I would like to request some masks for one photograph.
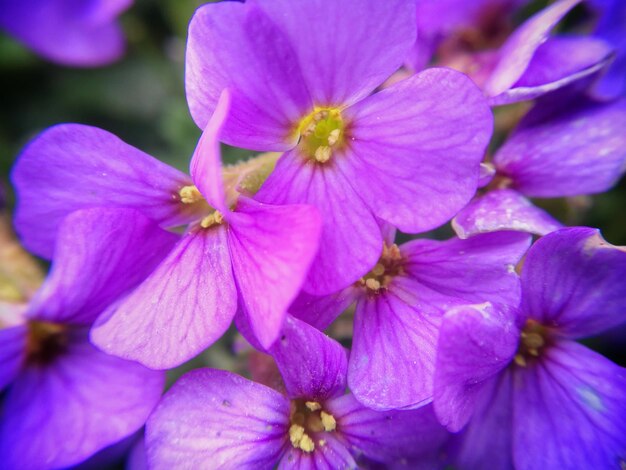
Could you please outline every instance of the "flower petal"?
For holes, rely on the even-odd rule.
[[[269,351],[275,360],[285,383],[290,398],[305,398],[315,401],[324,401],[330,398],[343,395],[346,388],[347,358],[346,350],[337,342],[311,326],[291,316],[287,316],[281,336]]]
[[[612,328],[626,321],[624,314],[626,307],[626,252],[607,243],[600,235],[599,230],[583,227],[561,229],[538,240],[528,252],[521,275],[523,296],[522,308],[526,315],[550,327],[556,328],[559,334],[571,337],[590,336]]]
[[[67,216],[60,225],[52,268],[44,284],[36,293],[29,306],[29,317],[45,321],[76,324],[91,324],[114,301],[145,279],[175,245],[179,237],[161,229],[152,221],[134,209],[117,209],[93,208],[74,212]]]
[[[263,204],[240,195],[230,228],[228,240],[234,275],[237,282],[242,307],[247,315],[253,331],[264,348],[268,348],[278,337],[287,309],[298,293],[308,273],[309,268],[317,252],[321,225],[320,215],[314,207],[302,205],[275,206]]]
[[[618,468],[626,454],[626,369],[619,367],[600,355],[575,342],[563,341],[551,346],[534,366],[516,370],[514,394],[514,456],[516,468],[523,469],[566,468]]]
[[[498,189],[487,192],[484,196],[478,196],[456,215],[452,222],[453,229],[460,238],[468,238],[476,234],[510,230],[532,233],[538,235],[544,235],[562,227],[561,223],[556,220],[546,212],[535,206],[517,191],[509,189]]]
[[[135,208],[163,226],[173,226],[182,224],[191,220],[193,206],[180,204],[178,190],[191,182],[187,176],[127,144],[108,132],[92,127],[74,124],[64,124],[50,128],[30,143],[20,156],[13,170],[12,179],[16,188],[18,201],[15,219],[16,229],[26,247],[37,254],[46,258],[52,258],[56,234],[61,221],[69,213],[79,209],[95,207],[118,207]]]
[[[577,97],[575,104],[565,100],[556,107],[553,102],[538,103],[525,117],[510,137],[495,155],[494,162],[499,172],[513,180],[513,187],[525,195],[536,197],[558,197],[597,193],[608,189],[615,184],[623,172],[626,161],[626,136],[623,131],[626,126],[626,98],[606,105]]]
[[[326,329],[345,309],[352,305],[361,291],[358,287],[351,286],[339,292],[326,296],[315,296],[302,291],[290,306],[289,311],[292,315],[322,331]]]
[[[27,343],[27,337],[28,331],[26,326],[21,324],[8,326],[0,323],[0,392],[15,379],[19,373],[24,361]],[[0,302],[0,309],[5,308],[4,304]]]
[[[0,452],[4,468],[9,469],[66,467],[81,462],[101,449],[130,435],[142,426],[161,395],[165,378],[163,373],[147,369],[136,363],[122,360],[102,353],[88,343],[86,331],[73,331],[66,351],[51,363],[44,366],[36,365],[27,366],[9,389],[3,404],[3,413],[0,419]]]
[[[221,226],[189,233],[180,241],[167,257],[140,286],[118,304],[113,306],[99,318],[92,330],[92,341],[105,352],[140,362],[151,368],[164,369],[179,365],[192,357],[217,340],[228,328],[235,314],[237,303],[236,289],[232,273],[225,229]]]
[[[519,339],[519,330],[516,325],[516,312],[503,305],[485,304],[453,308],[447,313],[441,325],[434,379],[434,408],[441,423],[451,431],[456,432],[463,428],[475,414],[477,420],[483,419],[475,413],[478,405],[490,388],[489,382],[508,365],[516,352]]]
[[[308,279],[303,289],[311,294],[322,295],[335,293],[355,282],[375,264],[381,253],[383,244],[380,228],[375,218],[359,196],[354,192],[348,180],[339,167],[331,162],[323,165],[310,163],[295,149],[280,158],[275,169],[258,192],[255,199],[269,204],[311,204],[320,211],[323,223],[319,250],[310,270]]]
[[[344,443],[331,434],[324,432],[324,446],[317,445],[314,451],[310,453],[304,452],[289,445],[277,468],[279,470],[289,470],[293,469],[302,470],[334,470],[338,469],[347,470],[355,470],[359,468]]]
[[[362,405],[351,395],[346,395],[329,401],[325,405],[337,419],[337,430],[348,443],[354,454],[362,454],[371,459],[382,462],[391,462],[412,457],[434,449],[444,442],[448,435],[443,427],[439,425],[430,406],[426,406],[417,410],[405,411],[392,411],[380,412],[369,409]]]
[[[456,214],[472,197],[477,187],[480,164],[487,144],[491,136],[493,119],[489,108],[481,92],[465,75],[449,69],[432,68],[404,80],[362,101],[346,111],[346,119],[349,124],[350,144],[345,156],[338,160],[349,182],[377,216],[406,232],[415,233],[431,229],[444,223]]]
[[[207,369],[197,369],[186,374],[169,390],[148,421],[146,431],[146,448],[150,468],[158,469],[185,468],[209,468],[216,469],[247,468],[272,469],[278,461],[287,440],[289,423],[289,402],[279,393],[263,385],[257,384],[227,371]]]

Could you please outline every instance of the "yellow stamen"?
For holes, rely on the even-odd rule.
[[[330,160],[331,154],[332,154],[331,149],[329,146],[321,146],[316,149],[314,154],[315,160],[321,163],[324,163]]]
[[[341,148],[346,143],[346,124],[343,119],[339,108],[322,108],[316,107],[311,113],[303,118],[297,126],[296,131],[300,137],[300,149],[305,156],[318,163],[327,163],[331,158],[334,151]]]
[[[316,411],[321,409],[321,405],[319,403],[310,401],[306,401],[305,406],[311,411]]]
[[[313,440],[306,434],[303,426],[296,424],[292,424],[289,430],[289,436],[291,444],[294,448],[298,448],[306,452],[312,452],[315,447]]]
[[[381,284],[378,280],[373,278],[370,278],[365,281],[365,286],[369,289],[375,291],[379,290],[381,288]]]
[[[204,199],[197,187],[192,185],[182,187],[179,191],[180,201],[185,204],[192,204],[196,202],[200,201]]]
[[[222,223],[224,219],[223,215],[218,211],[214,211],[214,212],[210,214],[204,218],[202,220],[200,223],[201,227],[206,229],[207,228],[214,226],[212,225],[222,224]]]
[[[324,411],[321,411],[320,415],[322,423],[323,426],[325,431],[334,431],[336,428],[336,421],[333,415],[329,414]]]

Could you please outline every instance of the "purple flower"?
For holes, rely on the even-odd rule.
[[[70,66],[89,67],[105,65],[119,59],[125,48],[123,33],[116,20],[119,15],[130,6],[133,0],[3,0],[0,6],[0,27],[39,54],[54,62]]]
[[[68,216],[59,229],[54,260],[50,274],[28,305],[0,304],[0,389],[4,390],[0,420],[0,458],[4,469],[30,469],[66,467],[81,462],[98,451],[129,436],[141,427],[160,397],[164,384],[165,374],[97,351],[88,341],[88,328],[105,307],[125,294],[149,273],[177,240],[177,236],[159,229],[155,224],[134,210],[89,209]]]
[[[549,198],[593,194],[607,190],[617,182],[626,167],[626,135],[623,130],[626,126],[626,99],[608,103],[601,103],[590,100],[580,95],[568,96],[564,99],[541,99],[523,119],[508,139],[494,156],[492,162],[495,169],[495,177],[485,194],[476,198],[454,218],[453,226],[457,234],[463,238],[479,233],[501,230],[518,230],[543,235],[559,228],[561,224],[529,201],[527,197]]]
[[[558,230],[540,239],[528,252],[521,275],[522,297],[520,305],[483,304],[458,308],[448,312],[442,324],[439,340],[435,377],[434,406],[440,421],[452,431],[464,429],[456,444],[456,460],[461,468],[505,468],[530,469],[553,468],[620,468],[626,456],[626,370],[573,340],[611,329],[623,322],[626,305],[626,252],[606,243],[595,229],[578,227]]]
[[[391,463],[425,454],[431,459],[447,436],[434,417],[431,406],[412,411],[377,412],[360,405],[351,394],[345,395],[347,359],[345,351],[339,344],[313,328],[289,316],[281,337],[270,351],[280,370],[287,391],[286,396],[270,388],[243,378],[230,372],[207,369],[195,370],[182,377],[165,396],[147,423],[146,446],[150,468],[236,468],[281,469],[294,468],[307,469],[356,468],[355,458],[364,456],[375,461]]]
[[[200,140],[191,163],[192,180],[100,130],[76,125],[59,126],[38,137],[22,154],[13,174],[19,198],[16,226],[26,245],[40,254],[47,254],[60,217],[82,207],[133,207],[167,228],[189,223],[186,234],[161,263],[140,286],[101,316],[92,330],[92,340],[103,350],[127,359],[136,360],[152,368],[167,368],[179,365],[216,341],[230,325],[238,307],[258,342],[267,349],[279,334],[287,308],[298,292],[316,251],[319,232],[319,216],[314,207],[300,205],[278,206],[259,203],[245,195],[257,188],[259,175],[245,175],[224,189],[217,137],[228,108],[227,93]],[[42,174],[41,167],[49,167],[50,173]]]
[[[186,91],[191,113],[199,127],[205,126],[224,87],[233,91],[233,109],[224,127],[224,142],[241,147],[285,152],[255,198],[268,204],[309,203],[319,208],[323,219],[321,246],[303,289],[317,295],[333,293],[358,280],[378,259],[382,244],[378,218],[410,233],[428,230],[449,220],[475,193],[480,160],[491,134],[492,116],[480,91],[463,75],[447,69],[430,69],[377,93],[370,94],[401,66],[416,38],[414,0],[364,0],[295,2],[288,0],[249,1],[245,2],[223,2],[200,7],[191,22],[186,64]]]
[[[353,339],[348,370],[348,385],[358,401],[371,408],[381,410],[422,406],[432,399],[432,393],[436,346],[441,318],[446,310],[454,306],[492,299],[501,302],[516,302],[519,298],[519,281],[514,268],[529,246],[529,237],[518,233],[499,233],[477,236],[467,240],[451,239],[446,241],[416,240],[398,246],[389,242],[385,245],[382,257],[369,273],[355,285],[333,296],[317,298],[303,294],[290,309],[293,314],[321,329],[325,328],[349,305],[356,301]]]

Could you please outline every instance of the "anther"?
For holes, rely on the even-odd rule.
[[[339,139],[341,133],[341,129],[333,129],[335,130],[331,131],[328,137],[328,142],[329,146],[332,146],[336,144]]]
[[[182,187],[179,191],[180,201],[185,204],[192,204],[196,202],[200,201],[204,199],[197,187],[192,185]]]
[[[321,411],[320,415],[322,423],[323,426],[325,431],[329,432],[330,431],[334,431],[336,428],[336,421],[334,417],[330,414],[326,413],[325,411]]]
[[[204,218],[202,220],[200,223],[201,227],[205,229],[217,224],[221,224],[223,222],[224,218],[222,214],[218,211],[214,211],[214,212],[210,214]]]
[[[289,431],[290,442],[294,448],[298,448],[306,452],[312,452],[315,447],[313,440],[305,432],[304,427],[297,424],[292,424]]]
[[[332,154],[331,149],[329,146],[319,146],[315,151],[314,156],[316,161],[322,163],[324,163],[330,160],[331,154]]]
[[[310,401],[306,401],[305,406],[311,411],[316,411],[321,409],[321,405],[319,403]]]
[[[381,283],[377,280],[373,278],[368,278],[365,282],[365,286],[369,289],[375,291],[379,290],[381,287]]]

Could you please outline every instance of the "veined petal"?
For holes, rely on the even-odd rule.
[[[626,321],[624,314],[626,307],[626,252],[607,243],[600,235],[598,230],[584,227],[563,228],[538,240],[529,251],[522,270],[522,309],[527,316],[549,327],[557,330],[558,334],[573,337],[591,336],[614,327]]]
[[[92,127],[75,124],[62,124],[49,129],[33,140],[21,154],[12,172],[12,180],[17,190],[17,207],[15,217],[15,225],[24,245],[31,251],[45,258],[52,258],[58,226],[64,217],[75,210],[94,207],[121,207],[137,209],[163,226],[175,226],[188,222],[194,218],[192,205],[181,204],[178,192],[183,186],[191,184],[189,177],[127,144],[108,132]]]
[[[448,435],[443,427],[438,423],[430,406],[426,406],[417,410],[405,411],[391,411],[381,412],[372,410],[362,405],[351,395],[346,395],[330,401],[325,404],[337,420],[337,430],[347,442],[350,448],[355,455],[361,454],[371,459],[385,463],[389,463],[421,454],[435,449],[443,443]]]
[[[325,433],[324,438],[325,443],[324,446],[317,446],[313,452],[309,453],[304,452],[289,445],[277,468],[279,470],[334,470],[338,469],[347,470],[355,470],[359,468],[343,442],[336,438],[333,434]]]
[[[321,225],[320,215],[314,207],[302,205],[273,206],[260,203],[240,195],[236,212],[232,217],[228,239],[234,274],[240,295],[241,302],[255,335],[264,348],[269,348],[278,336],[286,313],[289,306],[296,296],[305,280],[310,266],[317,252]]]
[[[552,468],[620,468],[626,454],[626,369],[618,366],[602,356],[574,342],[562,341],[549,347],[537,363],[527,369],[517,369],[514,378],[514,442],[513,449],[516,468],[522,470]]]
[[[597,193],[608,189],[615,184],[624,171],[626,160],[626,137],[623,131],[626,126],[626,98],[606,105],[579,97],[576,102],[567,101],[555,106],[553,102],[538,103],[524,118],[510,137],[494,156],[494,163],[500,173],[512,179],[512,186],[525,195],[536,197],[558,197]]]
[[[359,287],[351,286],[337,293],[326,296],[315,296],[302,291],[291,305],[289,309],[290,314],[322,331],[326,329],[335,319],[357,299],[361,292]]]
[[[161,395],[165,378],[162,372],[149,370],[138,364],[104,354],[89,344],[86,331],[73,331],[69,339],[66,351],[47,365],[31,365],[26,367],[8,391],[3,404],[3,413],[0,419],[0,454],[5,469],[56,468],[67,467],[81,462],[101,449],[130,435],[142,426]]]
[[[509,189],[496,189],[475,198],[463,209],[455,217],[452,222],[452,227],[459,237],[465,239],[476,234],[511,230],[531,233],[538,235],[544,235],[562,227],[563,225],[543,210],[539,208],[517,191]]]
[[[332,160],[322,165],[309,162],[300,154],[298,149],[294,149],[281,157],[272,173],[262,186],[254,199],[271,204],[310,204],[318,209],[322,217],[322,229],[319,252],[312,264],[304,290],[312,294],[323,295],[335,293],[355,282],[369,270],[376,262],[381,253],[383,244],[380,227],[371,212],[352,188],[350,183],[339,166],[334,164]]]
[[[218,339],[228,328],[236,312],[237,298],[228,249],[226,229],[221,226],[203,230],[193,231],[186,235],[144,282],[124,299],[100,316],[91,333],[92,341],[105,352],[142,363],[151,368],[164,369],[179,365],[200,352]]]
[[[490,381],[509,364],[517,349],[520,333],[516,325],[516,312],[503,305],[486,304],[459,307],[450,310],[446,315],[441,325],[434,379],[434,408],[441,423],[451,431],[457,432],[463,428],[473,416],[479,421],[483,418],[476,413],[478,405],[486,394],[490,393]]]
[[[273,356],[284,380],[288,394],[292,398],[304,398],[314,401],[324,401],[330,398],[343,395],[346,389],[347,355],[345,349],[337,342],[311,326],[291,316],[287,316],[281,336],[268,352]]]
[[[344,156],[337,156],[337,160],[350,184],[369,206],[376,216],[406,232],[415,233],[431,229],[444,223],[456,214],[472,197],[477,187],[480,164],[487,144],[491,136],[493,119],[489,108],[481,92],[465,75],[449,69],[432,68],[396,84],[368,98],[345,111],[348,124],[349,146]]]
[[[174,246],[179,237],[162,229],[135,209],[118,209],[92,208],[71,213],[61,223],[56,243],[55,255],[51,270],[45,282],[35,295],[29,306],[28,316],[38,320],[76,324],[91,324],[112,303],[146,278]]]
[[[5,325],[0,320],[0,392],[13,381],[19,373],[25,358],[28,331],[26,326],[22,324],[12,325]],[[6,307],[0,302],[0,310]]]
[[[330,2],[323,0],[311,0],[304,2],[294,2],[290,0],[253,0],[252,4],[264,10],[286,35],[296,54],[304,81],[316,105],[349,105],[370,94],[400,67],[414,43],[416,35],[416,9],[414,0],[347,0]]]
[[[271,469],[276,465],[287,442],[290,410],[288,401],[279,393],[263,385],[258,384],[226,371],[207,369],[198,369],[185,374],[167,393],[148,421],[146,431],[146,448],[150,467],[156,470],[178,468],[201,468],[224,469],[240,468]]]

